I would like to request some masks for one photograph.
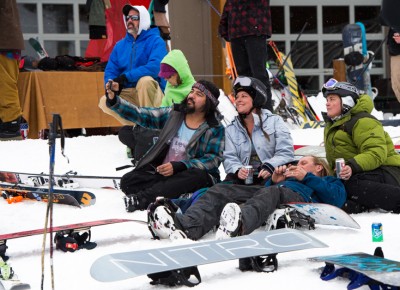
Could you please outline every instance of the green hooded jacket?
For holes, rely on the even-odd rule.
[[[328,119],[324,131],[324,138],[327,161],[333,170],[335,167],[335,158],[344,158],[345,162],[352,167],[353,174],[365,171],[371,171],[383,165],[400,167],[400,155],[396,153],[393,143],[388,133],[384,130],[381,121],[367,117],[358,119],[353,128],[352,136],[345,132],[342,125],[348,121],[356,114],[360,112],[364,112],[371,113],[373,108],[373,103],[371,99],[368,95],[361,95],[355,106],[341,118],[335,121]]]
[[[181,103],[184,98],[189,94],[195,81],[194,77],[193,77],[187,60],[181,50],[171,50],[163,59],[161,62],[167,64],[171,66],[178,72],[180,79],[182,83],[176,86],[172,86],[168,81],[167,83],[161,105],[163,107],[172,106],[174,103],[177,104]]]

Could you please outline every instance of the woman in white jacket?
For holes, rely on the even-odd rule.
[[[234,84],[235,103],[238,114],[230,125],[225,130],[225,149],[223,154],[224,158],[223,164],[227,174],[226,181],[231,181],[242,185],[250,172],[244,167],[250,164],[253,168],[253,176],[254,184],[260,184],[264,185],[266,179],[270,177],[273,172],[275,167],[294,161],[294,156],[293,141],[289,130],[281,117],[272,113],[266,109],[261,109],[265,103],[267,98],[266,88],[262,82],[257,79],[250,77],[238,77]]]

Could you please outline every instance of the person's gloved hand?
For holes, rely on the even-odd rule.
[[[119,85],[119,90],[117,95],[120,95],[121,92],[124,87],[124,83],[128,81],[125,75],[126,74],[121,74],[121,75],[113,80],[113,81],[118,83]]]

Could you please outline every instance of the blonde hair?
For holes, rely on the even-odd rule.
[[[320,165],[324,168],[321,171],[321,175],[322,177],[326,176],[330,176],[332,175],[331,171],[327,162],[324,158],[321,158],[313,155],[309,155],[307,156],[312,158],[315,165]]]

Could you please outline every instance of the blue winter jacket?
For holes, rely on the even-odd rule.
[[[311,173],[307,173],[303,180],[299,181],[294,178],[289,178],[275,185],[281,187],[286,187],[296,192],[302,196],[305,202],[310,202],[325,203],[333,205],[341,208],[345,202],[347,195],[343,184],[340,179],[332,176],[320,177],[316,176]],[[274,185],[270,179],[266,182],[265,186],[269,186]]]
[[[117,42],[111,54],[106,67],[104,77],[105,84],[110,79],[114,79],[124,73],[128,81],[124,85],[125,88],[135,87],[139,79],[144,76],[150,76],[155,79],[159,83],[162,90],[164,91],[165,85],[165,80],[158,77],[161,61],[167,53],[165,42],[160,36],[159,29],[157,28],[153,28],[141,31],[140,35],[135,39],[131,34],[127,33],[124,39]]]

